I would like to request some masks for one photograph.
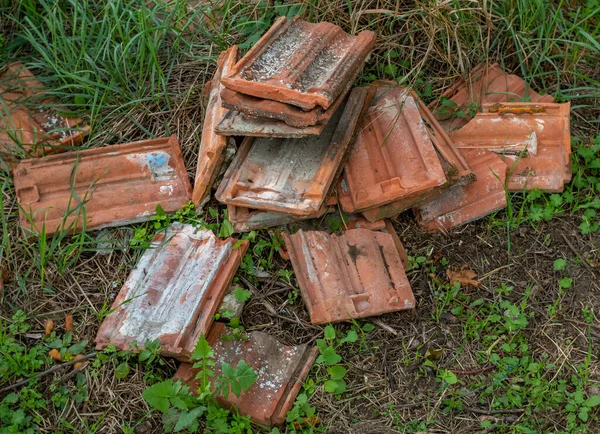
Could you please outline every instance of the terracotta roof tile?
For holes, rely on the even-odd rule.
[[[421,205],[414,210],[421,227],[429,231],[443,231],[485,216],[506,207],[507,203],[504,188],[504,184],[508,167],[496,154],[490,151],[479,149],[465,149],[463,153],[470,166],[474,170],[477,180],[467,185],[456,185],[442,192],[431,201]]]
[[[368,317],[390,312],[414,308],[415,300],[403,267],[403,260],[393,236],[387,233],[362,229],[350,229],[339,235],[331,235],[325,232],[313,231],[307,232],[299,231],[293,235],[284,235],[286,245],[300,288],[311,318],[311,322],[317,324]]]
[[[152,241],[153,247],[145,251],[112,305],[113,310],[101,324],[96,339],[96,348],[100,350],[111,344],[119,349],[128,350],[135,340],[141,349],[147,340],[158,340],[161,345],[161,354],[187,361],[192,353],[201,334],[207,334],[219,306],[248,246],[248,241],[238,241],[231,238],[220,240],[210,230],[196,230],[190,225],[173,224],[165,234],[158,234]]]
[[[216,364],[214,371],[216,376],[220,376],[222,363],[227,363],[234,367],[242,360],[252,367],[258,379],[247,391],[242,392],[238,398],[232,393],[227,397],[220,396],[216,399],[225,407],[235,407],[243,415],[249,415],[255,423],[270,426],[283,424],[313,364],[317,354],[317,348],[305,345],[291,346],[283,345],[270,335],[257,331],[249,333],[247,340],[235,339],[224,340],[221,338],[229,333],[222,324],[215,323],[207,339],[213,348]],[[189,386],[195,394],[198,389],[199,381],[195,379],[199,369],[193,369],[191,364],[183,363],[175,375],[173,380],[180,380]]]
[[[246,138],[225,174],[222,182],[217,191],[216,197],[220,202],[230,205],[286,213],[297,216],[306,217],[318,213],[333,184],[352,139],[361,114],[368,103],[369,91],[363,87],[352,90],[345,105],[338,110],[321,135],[300,139]]]
[[[223,87],[220,83],[221,75],[228,72],[233,66],[237,60],[238,54],[238,46],[233,46],[220,54],[217,64],[217,70],[211,82],[199,151],[197,168],[192,198],[193,203],[197,206],[201,206],[209,198],[211,188],[217,176],[223,162],[223,153],[227,145],[227,138],[222,136],[217,135],[214,131],[215,126],[219,123],[227,111],[221,105],[220,93]]]
[[[191,199],[191,188],[177,139],[172,135],[170,138],[162,138],[67,153],[36,159],[23,160],[13,172],[16,195],[20,206],[20,221],[22,226],[40,234],[44,223],[47,236],[59,230],[80,230],[84,227],[83,212],[85,207],[85,230],[122,225],[149,220],[159,203],[167,213],[176,211]]]
[[[273,100],[295,105],[308,110],[312,109],[319,105],[326,110],[342,92],[347,84],[355,80],[375,42],[375,33],[366,30],[355,36],[351,36],[342,31],[338,26],[325,22],[314,24],[302,20],[297,17],[290,20],[281,16],[270,29],[236,65],[231,73],[222,79],[225,86],[232,90],[260,98]]]

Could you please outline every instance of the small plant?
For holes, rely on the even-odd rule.
[[[316,341],[320,354],[316,361],[318,364],[322,364],[326,366],[327,378],[324,384],[325,391],[331,393],[340,394],[346,391],[346,382],[344,379],[347,372],[345,367],[340,364],[342,357],[337,353],[337,349],[346,343],[352,343],[358,341],[358,336],[355,330],[351,330],[341,339],[336,339],[336,332],[332,325],[327,325],[324,330],[324,339],[319,339]]]

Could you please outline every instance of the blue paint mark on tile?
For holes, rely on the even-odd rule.
[[[148,162],[149,168],[153,171],[159,169],[167,164],[168,164],[169,159],[169,155],[163,152],[158,152],[160,153],[153,153],[149,154],[148,158]]]

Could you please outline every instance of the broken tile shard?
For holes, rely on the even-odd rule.
[[[466,126],[450,134],[461,149],[487,149],[495,151],[502,157],[509,168],[507,187],[509,191],[520,191],[532,189],[538,189],[550,192],[562,192],[565,183],[570,182],[572,171],[571,167],[570,122],[570,103],[498,103],[482,105],[483,112],[476,115]]]
[[[300,230],[293,235],[284,234],[285,242],[300,288],[311,318],[311,323],[318,324],[368,317],[415,307],[415,300],[404,270],[401,254],[392,235],[384,232],[372,231],[365,229],[350,229],[339,235],[331,235],[325,232],[315,231],[305,232]]]
[[[312,24],[295,17],[289,21],[286,17],[280,17],[274,24],[235,66],[231,73],[222,79],[224,85],[231,90],[260,98],[278,101],[310,110],[318,106],[327,109],[342,92],[347,83],[353,82],[358,75],[375,42],[375,33],[366,30],[355,36],[348,35],[336,25],[325,22]]]
[[[8,66],[6,70],[0,77],[0,155],[7,160],[11,160],[17,157],[38,156],[63,151],[70,147],[78,146],[89,132],[89,127],[78,117],[67,117],[58,113],[59,109],[54,99],[48,97],[43,86],[23,64],[17,62]]]
[[[550,95],[541,95],[536,92],[521,78],[513,74],[509,74],[503,71],[498,63],[489,66],[482,63],[472,70],[467,80],[460,79],[444,92],[438,100],[431,104],[430,108],[435,113],[438,120],[444,129],[449,132],[464,126],[474,115],[470,113],[476,112],[484,103],[515,102],[522,101],[552,103],[555,99]],[[445,99],[450,100],[455,106],[443,106],[441,102]],[[464,113],[459,117],[454,113],[458,111]]]
[[[377,206],[385,205],[394,201],[418,196],[446,183],[446,177],[415,100],[405,89],[396,87],[380,87],[367,113],[362,120],[353,146],[350,152],[338,189],[340,203],[343,210],[350,213],[360,211]]]
[[[296,216],[305,217],[318,214],[341,168],[341,164],[353,139],[356,126],[364,107],[368,105],[370,92],[364,88],[357,88],[352,90],[345,104],[341,106],[326,127],[321,135],[297,139],[245,138],[235,158],[227,170],[217,191],[216,198],[227,205],[285,213]]]
[[[218,377],[222,371],[222,364],[226,363],[234,367],[242,360],[251,366],[257,377],[255,383],[246,391],[242,391],[238,398],[231,392],[228,397],[218,396],[217,400],[222,405],[229,408],[234,407],[243,415],[247,415],[256,423],[269,426],[282,425],[298,394],[313,364],[317,354],[317,348],[305,345],[289,346],[281,344],[273,337],[265,333],[255,331],[248,334],[248,340],[235,339],[232,335],[227,339],[222,339],[230,332],[221,324],[215,324],[207,339],[212,346],[215,356],[215,376]],[[195,378],[199,370],[184,362],[174,376],[174,380],[180,380],[189,387],[193,393],[198,394],[199,381]]]
[[[219,306],[248,246],[248,241],[239,241],[231,238],[220,240],[210,230],[198,230],[190,225],[175,224],[170,226],[166,233],[155,235],[150,249],[145,251],[112,305],[112,311],[101,324],[95,342],[99,351],[113,344],[117,349],[128,350],[134,341],[140,349],[147,341],[159,340],[161,347],[161,354],[188,361],[201,334],[207,334]]]
[[[499,156],[492,152],[484,149],[463,149],[464,155],[475,174],[477,180],[467,185],[456,185],[442,192],[432,200],[421,205],[415,209],[417,220],[423,229],[430,231],[445,231],[449,229],[475,220],[505,208],[507,204],[504,186],[508,167]]]
[[[202,133],[192,199],[195,206],[201,207],[210,195],[211,188],[217,176],[224,158],[223,153],[227,145],[227,138],[217,135],[214,131],[215,127],[221,120],[227,111],[221,104],[220,94],[223,87],[220,82],[221,76],[229,71],[237,61],[238,53],[238,46],[233,46],[221,53],[217,62],[217,70],[210,84],[210,89]]]
[[[84,230],[93,230],[145,221],[155,214],[158,204],[168,213],[175,212],[190,200],[192,191],[177,138],[169,137],[53,155],[44,158],[23,160],[13,172],[15,190],[19,205],[20,223],[25,228],[39,234],[44,230],[47,236],[59,231],[74,232]]]

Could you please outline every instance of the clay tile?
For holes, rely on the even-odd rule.
[[[22,160],[13,172],[15,191],[20,207],[20,225],[39,234],[44,228],[47,236],[59,231],[72,231],[91,230],[134,223],[149,220],[159,203],[167,214],[176,211],[190,200],[191,188],[177,139],[173,136],[169,137],[66,153],[37,159]]]
[[[355,36],[350,36],[337,26],[326,22],[315,24],[309,23],[296,17],[290,20],[281,16],[274,24],[235,66],[231,73],[222,79],[224,85],[229,89],[259,98],[278,101],[310,110],[319,105],[326,110],[342,92],[347,84],[355,80],[375,42],[375,33],[366,30]]]
[[[293,235],[284,234],[286,246],[300,287],[313,324],[319,324],[368,317],[390,312],[414,308],[415,300],[404,270],[403,261],[395,240],[391,234],[363,229],[350,229],[339,235],[331,235],[325,232],[313,231],[307,232],[299,231]]]
[[[499,65],[496,63],[490,66],[481,64],[472,70],[466,81],[462,78],[445,91],[438,100],[431,104],[430,108],[435,114],[443,128],[447,131],[452,131],[465,125],[471,118],[471,109],[476,109],[487,103],[529,101],[550,103],[554,101],[552,95],[541,95],[531,89],[523,79],[515,75],[504,72]],[[448,113],[440,113],[442,98],[447,98],[456,104],[456,108],[446,107]],[[453,110],[460,110],[467,116],[457,117],[452,115]]]
[[[243,360],[252,367],[257,377],[256,382],[246,391],[242,391],[238,398],[232,393],[227,397],[219,396],[217,399],[220,404],[228,408],[234,407],[243,415],[249,415],[255,423],[270,426],[283,424],[313,364],[317,354],[317,348],[305,345],[289,346],[280,343],[273,337],[263,332],[250,332],[247,340],[231,338],[221,339],[229,333],[224,326],[216,323],[213,327],[207,339],[212,346],[215,356],[214,372],[216,377],[220,376],[222,363],[227,363],[234,367]],[[189,387],[193,393],[198,394],[199,381],[195,378],[199,370],[184,362],[174,376],[174,380],[180,380]]]
[[[509,167],[507,186],[509,191],[522,191],[526,189],[539,189],[552,192],[562,192],[565,183],[571,180],[570,113],[570,103],[498,103],[482,105],[483,112],[476,115],[466,126],[450,134],[460,149],[487,149],[499,153]]]
[[[456,185],[442,192],[431,201],[421,205],[414,210],[418,221],[422,228],[429,231],[444,231],[457,226],[480,218],[506,207],[507,203],[504,187],[508,166],[493,152],[482,149],[466,149],[462,152],[475,173],[476,181],[466,185]]]
[[[54,99],[45,96],[45,89],[35,76],[20,63],[15,63],[10,65],[0,77],[0,154],[7,160],[13,160],[18,156],[25,154],[36,156],[59,152],[78,145],[82,142],[84,137],[89,133],[89,129],[80,118],[63,116],[58,113]]]
[[[192,226],[175,223],[165,233],[156,235],[152,242],[152,248],[145,251],[112,305],[112,311],[101,324],[96,339],[96,348],[100,350],[111,344],[122,350],[128,350],[133,342],[141,349],[147,341],[159,340],[162,354],[187,362],[201,334],[207,334],[219,306],[248,246],[248,241],[238,241],[231,238],[220,240],[210,230],[197,230]]]
[[[355,212],[387,204],[399,199],[418,196],[446,183],[446,178],[425,124],[422,119],[416,101],[403,88],[393,87],[384,88],[380,87],[367,113],[363,118],[354,144],[350,152],[338,190],[340,203],[344,212]]]
[[[233,46],[221,53],[217,62],[217,69],[213,78],[210,84],[210,90],[202,132],[200,147],[198,154],[198,161],[192,198],[193,203],[200,208],[209,197],[211,188],[217,176],[223,162],[224,157],[223,153],[227,145],[227,138],[214,133],[215,126],[219,123],[227,111],[222,107],[220,95],[223,87],[220,83],[221,76],[229,71],[233,66],[237,60],[238,54],[238,46]]]
[[[336,113],[320,135],[299,139],[245,138],[232,163],[227,170],[216,194],[217,200],[228,205],[286,213],[296,216],[307,217],[319,212],[339,172],[340,167],[354,135],[355,129],[364,107],[368,105],[370,92],[364,88],[355,88],[350,94],[347,101]]]

